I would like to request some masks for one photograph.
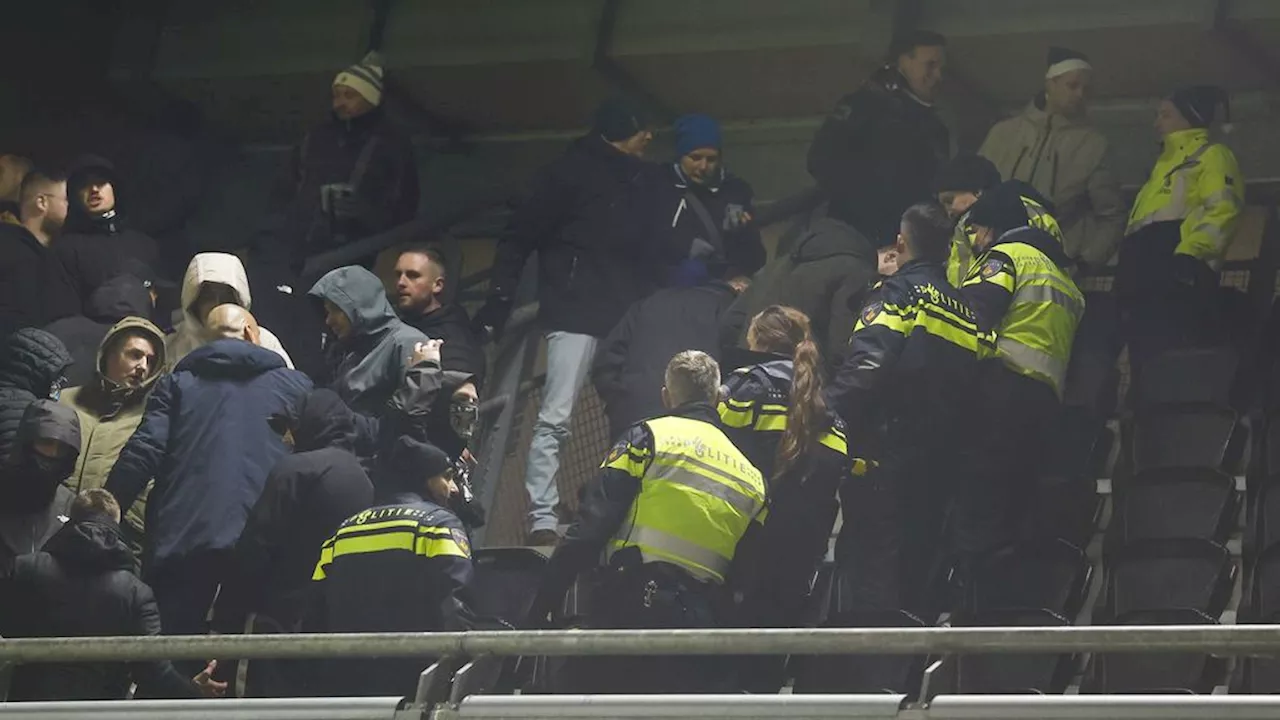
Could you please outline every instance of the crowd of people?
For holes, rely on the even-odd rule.
[[[1243,182],[1231,151],[1208,136],[1227,99],[1218,88],[1184,88],[1162,101],[1156,123],[1164,150],[1127,216],[1102,135],[1085,116],[1093,68],[1082,53],[1051,48],[1042,91],[1023,112],[994,126],[977,154],[957,154],[933,106],[945,73],[945,38],[921,30],[894,40],[883,68],[837,106],[815,136],[808,161],[828,208],[769,261],[754,216],[752,187],[727,169],[718,122],[695,113],[674,122],[675,155],[668,163],[644,160],[654,129],[640,106],[619,97],[601,104],[587,133],[538,174],[499,240],[487,297],[473,318],[447,298],[447,260],[430,242],[400,248],[392,277],[380,278],[364,262],[316,271],[313,258],[412,220],[420,194],[411,143],[382,113],[382,60],[371,54],[333,79],[333,116],[303,136],[282,183],[282,220],[240,254],[208,252],[180,259],[129,225],[123,180],[104,158],[86,157],[61,173],[7,155],[0,162],[0,191],[7,203],[0,239],[0,637],[284,632],[413,631],[556,626],[569,587],[585,581],[594,598],[584,622],[593,627],[791,627],[803,624],[814,572],[842,513],[835,557],[842,604],[938,617],[975,559],[1015,538],[1029,471],[1040,463],[1065,387],[1086,300],[1073,279],[1118,257],[1116,293],[1134,370],[1163,349],[1213,341],[1216,276],[1243,204]],[[472,440],[485,376],[485,341],[502,337],[526,261],[537,254],[538,324],[546,339],[546,379],[523,477],[529,497],[528,545],[555,547],[541,580],[519,617],[485,617],[475,610],[470,532],[486,519],[471,490]],[[11,699],[117,698],[218,696],[229,692],[225,663],[62,664],[20,667],[12,680]],[[590,691],[777,690],[784,677],[776,659],[751,657],[715,664],[666,657],[567,662],[554,687]],[[426,662],[253,662],[245,694],[407,694]],[[590,377],[617,439],[570,517],[555,482],[575,401]]]

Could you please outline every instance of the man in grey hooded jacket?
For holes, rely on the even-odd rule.
[[[80,450],[80,426],[76,411],[51,399],[40,399],[30,404],[23,415],[14,448],[6,463],[0,466],[0,577],[7,576],[13,561],[19,555],[38,552],[48,540],[66,521],[74,495],[60,484],[74,469]]]
[[[332,371],[331,387],[357,415],[357,455],[365,459],[372,457],[377,433],[377,421],[387,410],[389,401],[404,379],[418,343],[425,343],[428,338],[421,332],[401,321],[387,299],[384,285],[376,275],[361,266],[346,266],[327,273],[311,288],[308,295],[323,302],[326,324],[337,341],[328,354]]]

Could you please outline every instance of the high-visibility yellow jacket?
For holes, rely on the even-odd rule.
[[[947,277],[952,286],[959,288],[963,283],[972,267],[974,256],[972,248],[975,234],[968,221],[967,212],[957,223],[952,240],[952,250],[947,265]],[[1029,226],[1043,230],[1053,236],[1061,244],[1065,244],[1064,235],[1058,222],[1046,208],[1034,199],[1024,195],[1020,196],[1027,213]]]
[[[1244,205],[1244,183],[1234,154],[1225,145],[1210,143],[1207,130],[1197,128],[1171,133],[1165,138],[1163,150],[1134,203],[1126,231],[1126,237],[1163,223],[1178,223],[1180,238],[1175,252],[1200,259],[1215,269],[1219,269]]]

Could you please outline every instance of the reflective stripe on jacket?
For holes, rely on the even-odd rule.
[[[1147,181],[1139,192],[1129,217],[1126,237],[1155,223],[1180,222],[1180,241],[1175,252],[1196,257],[1218,270],[1244,206],[1244,185],[1234,153],[1224,145],[1210,143],[1207,129],[1196,128],[1168,134],[1164,142],[1164,148]]]
[[[998,354],[1007,367],[1021,374],[1046,382],[1061,397],[1075,332],[1084,311],[1084,297],[1067,274],[1042,252],[1031,245],[1020,242],[1000,242],[981,256],[965,283],[965,287],[986,284],[995,285],[1012,295],[1009,305],[996,329]]]
[[[645,421],[654,441],[652,457],[638,448],[629,448],[613,457],[604,466],[633,474],[643,470],[642,485],[627,518],[609,542],[606,556],[626,547],[637,547],[644,562],[660,561],[677,565],[699,580],[723,584],[738,543],[753,520],[759,519],[765,506],[765,484],[761,474],[718,428],[705,421],[669,416]]]
[[[947,279],[955,287],[961,287],[972,268],[974,256],[972,250],[975,234],[971,227],[966,213],[957,223],[952,238],[952,249],[947,265]],[[1064,236],[1059,224],[1052,214],[1042,205],[1032,198],[1020,196],[1027,213],[1029,226],[1043,230],[1051,235],[1061,244],[1065,244]]]

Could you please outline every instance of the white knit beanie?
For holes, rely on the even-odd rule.
[[[371,51],[359,62],[338,73],[334,80],[333,85],[342,85],[351,88],[367,100],[371,105],[378,106],[381,100],[383,88],[383,57],[375,51]]]

